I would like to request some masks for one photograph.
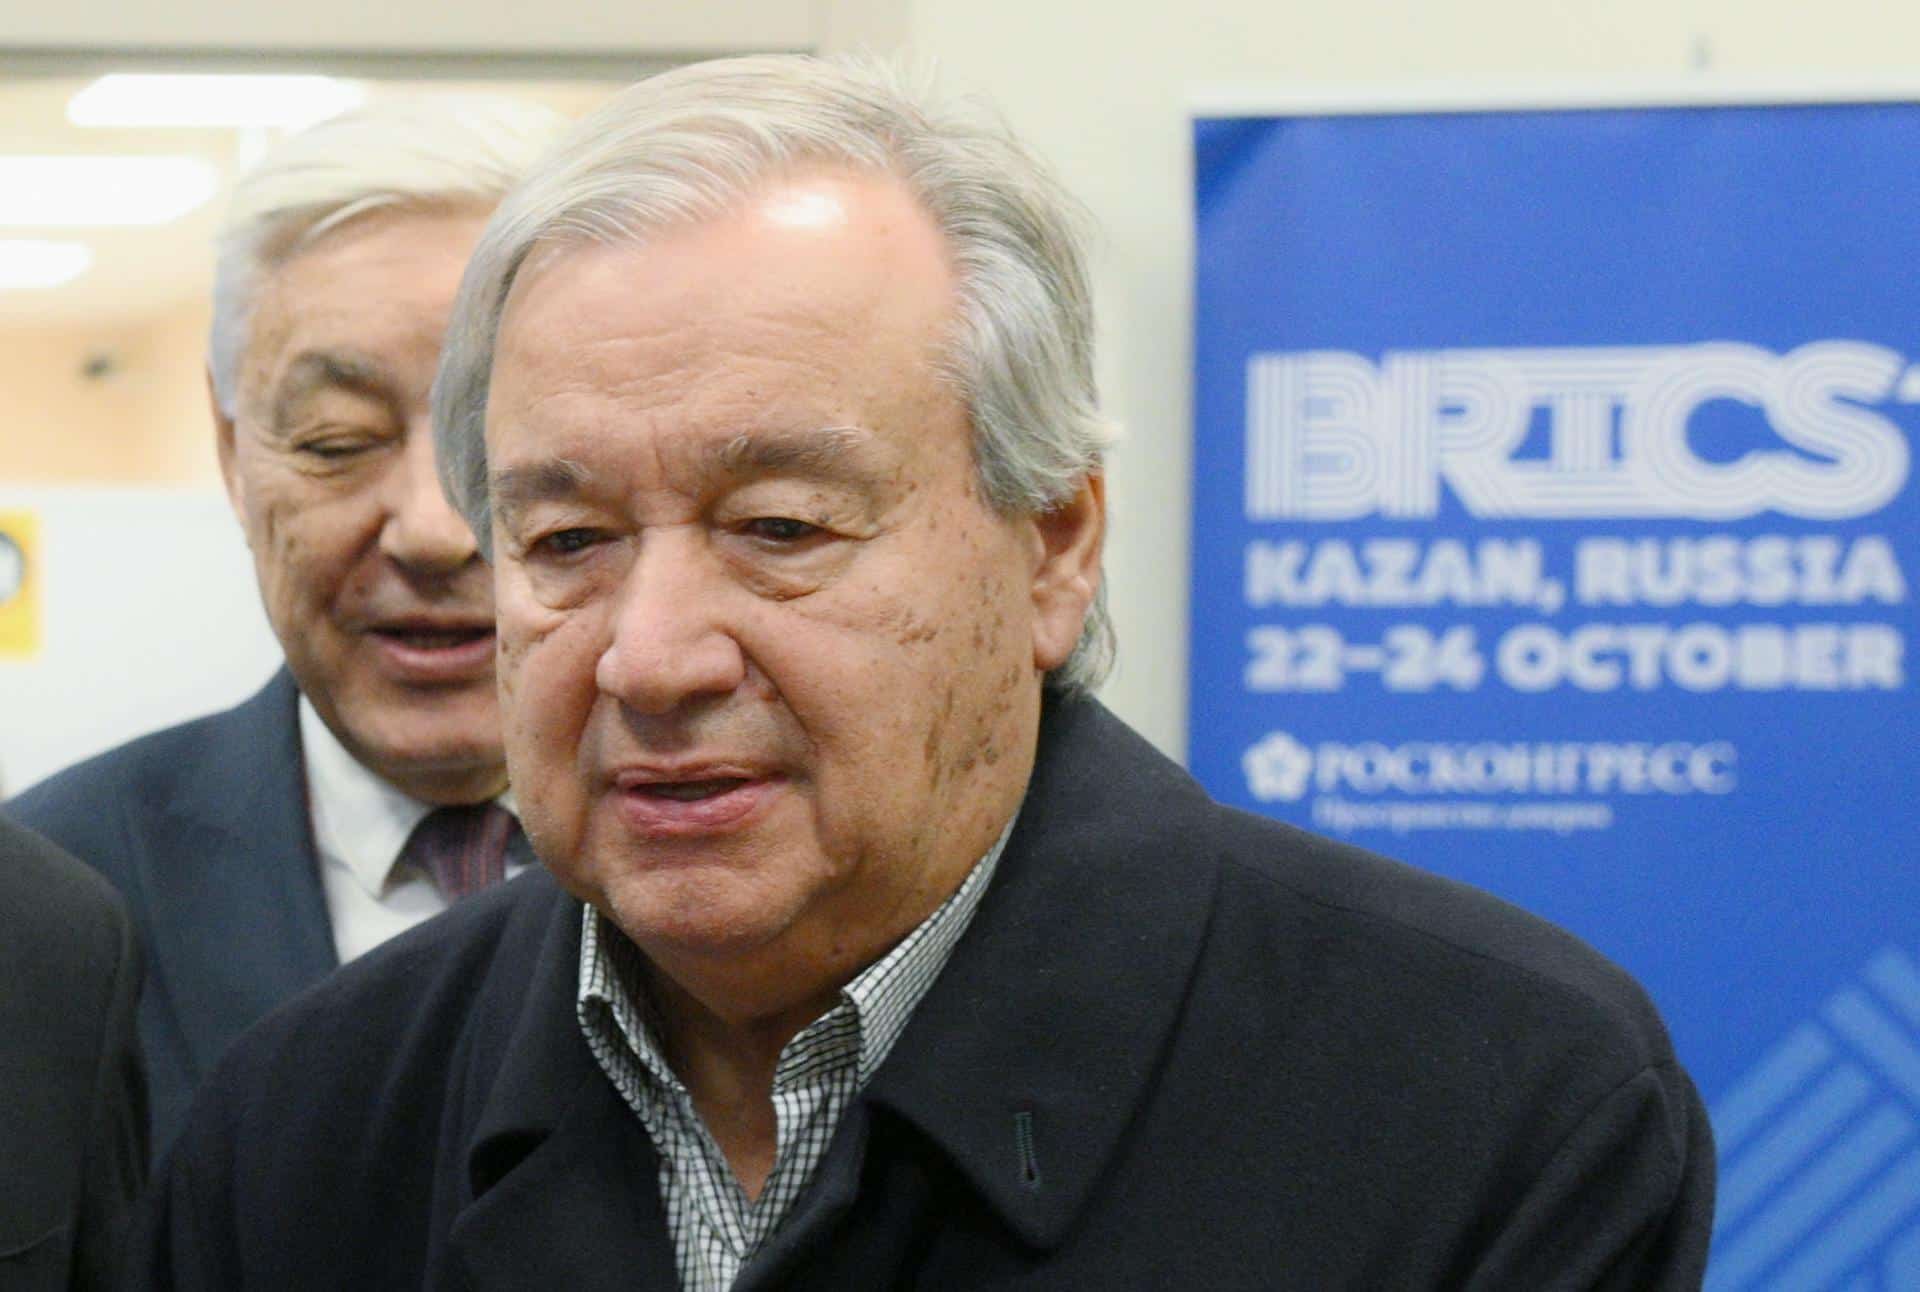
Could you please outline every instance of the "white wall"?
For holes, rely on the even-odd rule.
[[[146,731],[229,705],[254,692],[281,658],[257,597],[250,558],[223,493],[216,489],[51,487],[0,487],[0,510],[24,510],[37,516],[43,634],[39,651],[29,659],[0,658],[0,798],[25,788],[52,771]]]
[[[439,4],[415,0],[340,0],[318,5],[233,4],[225,0],[127,0],[101,5],[51,5],[28,0],[4,0],[0,15],[9,45],[23,49],[125,49],[508,52],[596,52],[659,55],[723,52],[745,48],[809,49],[817,42],[825,12],[835,7],[815,0],[704,0],[700,3],[607,4],[591,0],[548,0],[536,5],[507,3]]]
[[[1177,754],[1185,748],[1185,628],[1188,550],[1191,197],[1187,107],[1196,91],[1221,86],[1288,92],[1442,84],[1456,88],[1729,78],[1816,79],[1839,86],[1893,79],[1920,86],[1920,7],[1873,0],[1609,0],[1060,0],[909,0],[908,37],[916,50],[937,58],[950,85],[987,94],[1093,208],[1107,235],[1097,267],[1097,305],[1103,319],[1101,378],[1109,408],[1129,435],[1111,464],[1111,502],[1115,517],[1108,571],[1121,648],[1121,666],[1106,693],[1107,701],[1162,747]]]

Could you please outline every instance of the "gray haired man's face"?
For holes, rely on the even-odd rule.
[[[471,801],[498,792],[504,778],[495,693],[491,585],[466,523],[444,502],[435,473],[427,401],[457,283],[485,218],[479,213],[413,212],[368,214],[326,234],[275,270],[257,296],[233,420],[220,419],[220,452],[228,490],[252,552],[265,606],[298,683],[330,727],[360,761],[403,790],[427,801]]]
[[[691,991],[802,997],[865,963],[929,912],[991,843],[1023,794],[1035,746],[1041,674],[1067,657],[1092,594],[1100,524],[1097,483],[1056,516],[1004,518],[979,495],[966,408],[936,364],[953,322],[955,285],[942,238],[910,196],[892,180],[827,172],[780,181],[724,217],[645,242],[560,251],[517,284],[503,320],[488,409],[503,714],[516,796],[537,850],[564,884],[602,909],[672,978]]]

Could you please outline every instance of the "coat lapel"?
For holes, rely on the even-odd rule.
[[[1059,1243],[1125,1132],[1177,1020],[1212,910],[1218,862],[1192,842],[1205,836],[1194,821],[1212,806],[1192,779],[1093,701],[1049,698],[1034,777],[1010,843],[975,920],[868,1090],[869,1101],[902,1117],[942,1149],[993,1211],[1027,1244],[1044,1249]]]
[[[678,1292],[677,1272],[655,1183],[658,1161],[642,1127],[605,1078],[596,1070],[567,1096],[559,1118],[493,1186],[456,1217],[449,1236],[449,1262],[461,1279],[456,1285],[480,1292],[518,1292],[538,1288],[617,1292]]]
[[[678,1292],[677,1272],[657,1188],[658,1159],[642,1125],[598,1066],[579,1031],[575,1011],[581,905],[556,892],[527,976],[497,975],[475,1033],[503,1040],[498,1049],[475,1057],[477,1069],[497,1069],[468,1136],[461,1187],[473,1200],[455,1216],[448,1237],[448,1263],[460,1278],[453,1286],[496,1292],[542,1287]]]
[[[283,670],[254,698],[218,719],[204,764],[183,770],[179,796],[161,808],[147,858],[146,899],[151,910],[154,984],[164,992],[198,1072],[203,1077],[234,1037],[270,1009],[332,970],[336,961],[308,816],[292,676]]]
[[[854,1205],[862,1179],[868,1144],[868,1109],[857,1100],[847,1108],[831,1142],[814,1175],[779,1228],[737,1276],[731,1292],[769,1292],[796,1287],[795,1267],[803,1262],[823,1235],[835,1229]],[[919,1225],[896,1226],[886,1233],[867,1226],[854,1238],[883,1243],[910,1242]],[[885,1269],[897,1265],[897,1259],[874,1261],[872,1252],[863,1252],[853,1264],[860,1269]]]

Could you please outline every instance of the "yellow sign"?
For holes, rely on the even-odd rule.
[[[37,518],[30,512],[0,510],[0,659],[29,657],[37,653],[41,646],[40,571]]]

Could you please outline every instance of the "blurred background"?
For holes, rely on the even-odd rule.
[[[427,6],[414,0],[237,9],[207,0],[120,0],[95,7],[0,2],[0,157],[88,160],[90,208],[0,214],[0,511],[32,511],[44,573],[35,644],[0,652],[0,786],[15,790],[81,755],[248,694],[274,663],[243,556],[218,494],[201,374],[210,243],[228,178],[269,133],[368,94],[506,85],[577,112],[616,85],[679,61],[751,50],[908,50],[936,62],[947,84],[987,94],[1092,207],[1103,233],[1096,267],[1104,395],[1128,436],[1111,466],[1115,527],[1108,565],[1122,654],[1107,700],[1171,754],[1185,750],[1190,332],[1190,105],[1207,95],[1408,96],[1535,88],[1821,84],[1847,93],[1920,82],[1920,9],[1862,0],[1807,6],[1779,0],[1458,0],[1412,7],[1394,0],[1051,0],[754,0],[628,7],[559,0],[536,6]],[[126,79],[159,73],[243,78],[224,85]],[[166,179],[111,170],[116,156],[164,166]],[[23,173],[0,171],[0,204],[24,196]],[[113,586],[114,597],[69,598],[81,586]],[[132,673],[149,681],[135,690],[101,685]]]
[[[382,95],[457,95],[482,90],[528,97],[575,117],[657,61],[624,59],[621,73],[592,61],[524,73],[513,61],[425,60],[419,65],[337,57],[229,59],[102,55],[49,57],[43,76],[30,58],[0,86],[0,512],[32,531],[33,558],[39,567],[32,627],[0,643],[0,793],[21,789],[60,767],[140,732],[233,702],[252,691],[278,660],[220,484],[203,372],[215,236],[234,174],[274,138]]]
[[[1110,461],[1108,581],[1121,655],[1104,700],[1172,756],[1187,756],[1190,598],[1193,478],[1194,112],[1205,105],[1509,103],[1920,100],[1920,8],[1874,0],[1429,0],[767,0],[619,6],[580,0],[442,7],[417,0],[342,0],[314,10],[170,0],[63,6],[0,0],[0,538],[0,683],[0,797],[141,732],[231,704],[252,693],[279,660],[218,478],[203,373],[212,238],[233,173],[275,135],[378,95],[508,90],[577,115],[634,78],[693,59],[750,51],[908,51],[935,64],[947,85],[987,96],[1091,208],[1101,233],[1095,256],[1101,390],[1125,437]],[[1772,1081],[1775,1040],[1810,1035],[1818,1012],[1870,951],[1881,977],[1911,986],[1893,1048],[1877,1058],[1875,1094],[1897,1110],[1903,1147],[1920,1140],[1920,979],[1898,949],[1914,950],[1911,905],[1872,894],[1853,903],[1890,928],[1845,947],[1791,991],[1756,987],[1794,939],[1744,924],[1765,898],[1801,920],[1798,890],[1753,881],[1745,854],[1711,857],[1740,898],[1649,950],[1550,908],[1650,981],[1723,1131],[1763,1124],[1744,1065]],[[1776,1137],[1753,1133],[1758,1148],[1722,1179],[1750,1203],[1796,1176]],[[1920,1191],[1908,1190],[1889,1214],[1912,1229],[1868,1287],[1920,1287]],[[1635,909],[1657,911],[1671,877],[1712,851],[1695,838],[1660,839],[1656,855],[1634,855],[1654,890]],[[1879,862],[1902,866],[1915,853],[1915,824],[1854,819]],[[1727,1001],[1749,1003],[1738,1062],[1700,1063],[1712,1036],[1745,1017]],[[1848,750],[1823,748],[1817,734],[1789,751],[1825,776],[1843,777]],[[1725,980],[1697,966],[1698,943],[1717,938],[1738,949]],[[1808,884],[1845,888],[1831,849],[1805,859]],[[1543,866],[1530,879],[1575,903],[1584,893]],[[1880,711],[1896,724],[1913,709],[1912,683]],[[1540,837],[1538,858],[1563,857],[1555,838]],[[1621,872],[1601,867],[1590,880],[1598,892]],[[1808,811],[1843,818],[1816,794]]]
[[[935,62],[950,85],[987,94],[1092,207],[1103,232],[1096,267],[1104,396],[1128,437],[1112,463],[1111,594],[1123,650],[1107,701],[1170,753],[1184,752],[1190,437],[1191,104],[1224,93],[1405,97],[1533,87],[1554,98],[1588,87],[1815,84],[1849,94],[1920,81],[1920,9],[1856,0],[1811,6],[1776,0],[1458,0],[1418,6],[1391,0],[1107,0],[767,0],[617,7],[565,0],[536,5],[431,6],[412,0],[237,9],[208,0],[123,0],[109,7],[0,2],[0,156],[77,159],[105,167],[84,180],[94,205],[65,213],[0,208],[0,509],[34,513],[44,574],[35,648],[0,652],[0,787],[16,790],[74,758],[249,693],[274,660],[237,539],[219,501],[201,366],[212,231],[228,176],[267,135],[360,95],[507,85],[578,112],[614,86],[687,59],[754,50],[910,50]],[[105,79],[181,74],[328,79],[217,84]],[[164,164],[167,180],[110,169],[114,157]],[[23,195],[22,172],[0,170],[0,204]],[[66,591],[102,581],[116,594],[79,601]],[[142,688],[101,687],[132,674]]]

